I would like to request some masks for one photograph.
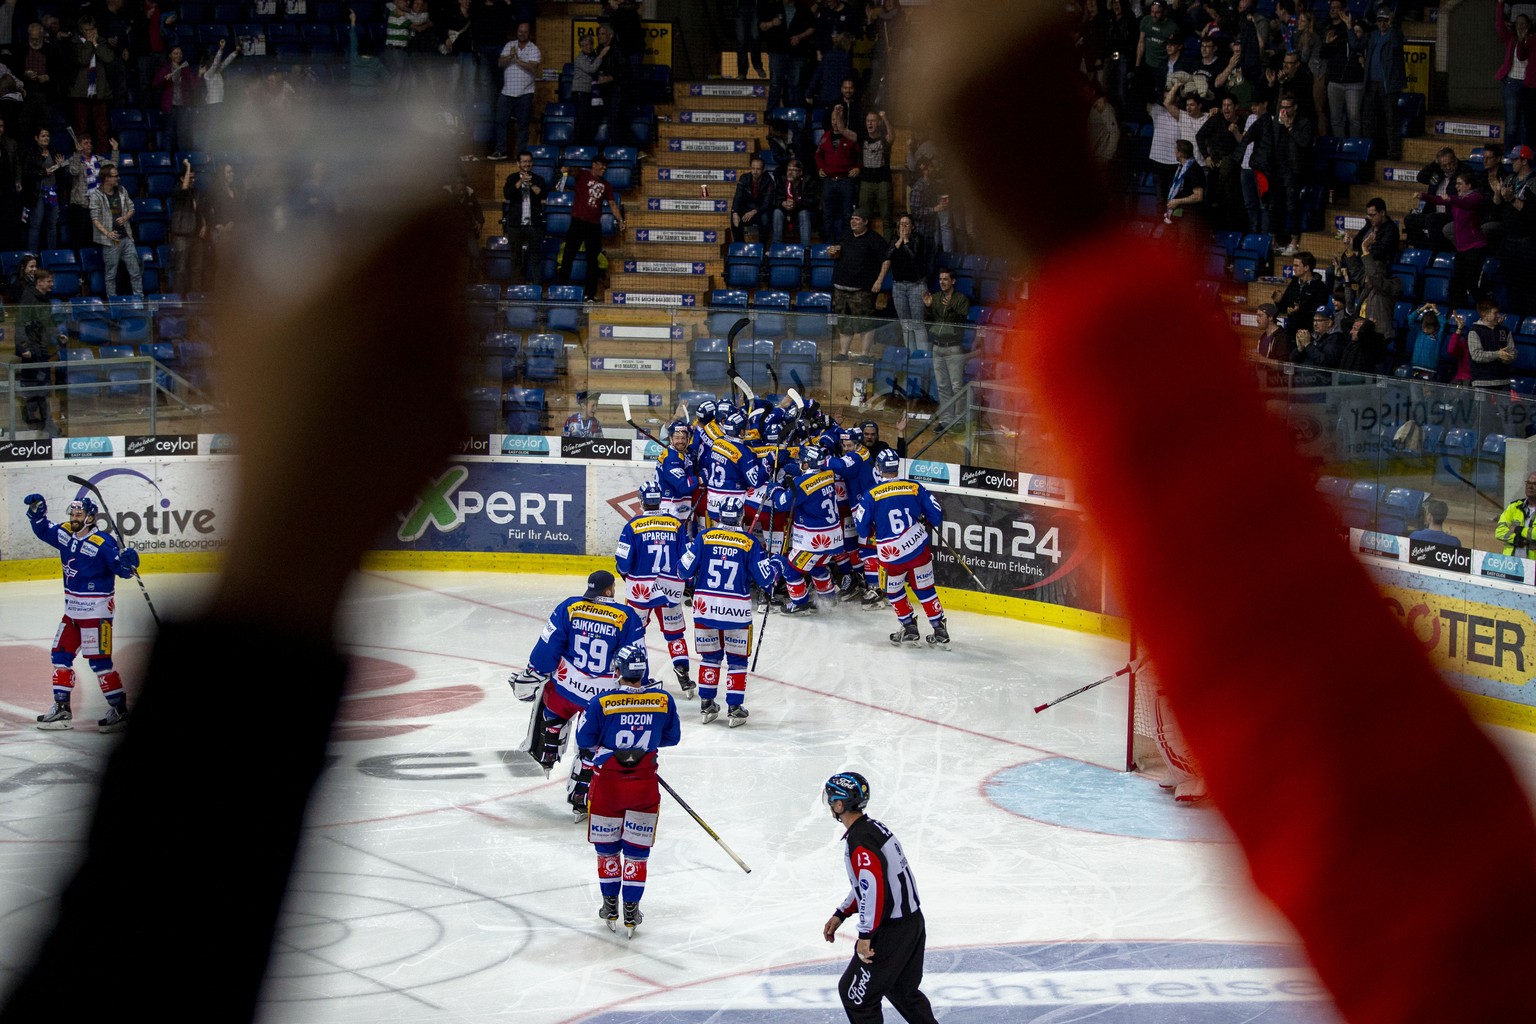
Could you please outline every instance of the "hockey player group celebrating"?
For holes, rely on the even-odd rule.
[[[565,600],[552,612],[522,670],[508,681],[518,699],[534,704],[525,749],[547,772],[554,769],[573,733],[578,747],[567,783],[567,800],[596,850],[603,901],[598,914],[612,929],[620,917],[631,935],[641,920],[639,905],[659,807],[657,751],[679,741],[677,702],[650,674],[644,646],[647,623],[656,619],[683,700],[697,700],[702,725],[723,717],[732,729],[747,722],[746,694],[755,609],[767,615],[771,604],[792,618],[847,602],[873,610],[889,604],[899,621],[889,640],[900,647],[924,644],[909,586],[931,628],[925,644],[946,651],[951,641],[934,581],[929,535],[943,525],[942,507],[922,484],[900,477],[900,456],[854,427],[842,428],[811,400],[781,407],[755,398],[746,408],[709,400],[669,425],[654,479],[640,485],[641,513],[623,527],[615,550],[616,575],[603,569],[590,574],[585,594]],[[684,609],[690,604],[698,676],[692,678]],[[624,603],[615,596],[620,576],[628,589]]]

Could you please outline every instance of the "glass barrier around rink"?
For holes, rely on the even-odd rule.
[[[3,312],[7,337],[26,329],[52,358],[41,362],[11,362],[0,368],[0,387],[7,397],[0,419],[6,437],[22,440],[55,436],[87,437],[213,433],[223,429],[215,396],[211,311],[176,300],[152,296],[144,299],[60,301],[45,307],[10,306]]]
[[[1026,393],[1005,383],[1012,371],[998,359],[1000,328],[965,328],[962,345],[935,347],[933,337],[891,318],[858,319],[831,315],[829,302],[821,308],[659,307],[480,301],[468,305],[477,339],[471,394],[471,433],[541,434],[583,429],[574,418],[595,420],[606,436],[660,435],[685,405],[690,415],[705,398],[742,402],[748,391],[789,408],[793,400],[816,401],[842,424],[874,423],[882,438],[893,445],[903,432],[912,456],[1013,470],[1051,473],[1049,446],[1034,427]]]
[[[1528,464],[1526,437],[1536,431],[1536,399],[1512,393],[1509,388],[1483,389],[1418,380],[1327,371],[1254,360],[1253,369],[1273,413],[1287,420],[1300,453],[1317,466],[1318,488],[1340,512],[1347,526],[1401,536],[1431,525],[1430,514],[1443,502],[1446,515],[1442,529],[1458,539],[1462,547],[1503,553],[1504,545],[1494,535],[1497,519],[1510,501],[1521,497]]]

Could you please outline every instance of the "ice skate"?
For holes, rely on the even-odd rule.
[[[611,932],[616,932],[616,923],[619,917],[618,896],[604,896],[598,912],[599,918],[604,921]]]
[[[697,684],[691,679],[687,664],[674,665],[674,671],[684,700],[692,700],[696,698],[697,692]]]
[[[950,639],[945,618],[941,616],[936,622],[932,623],[932,632],[926,639],[931,648],[941,650],[948,650],[950,646]]]
[[[797,615],[809,613],[816,610],[816,605],[808,598],[799,601],[791,600],[786,600],[783,609],[783,613],[787,615]]]
[[[68,702],[55,702],[50,710],[36,717],[38,729],[48,731],[66,730],[71,729],[72,713]]]
[[[700,709],[702,720],[702,724],[708,724],[716,720],[720,712],[720,707],[718,703],[712,700],[706,700],[701,702]]]
[[[638,902],[625,902],[623,908],[623,920],[628,933],[628,937],[632,939],[636,930],[645,917],[639,908]]]
[[[729,708],[727,713],[728,727],[735,728],[746,723],[749,716],[747,709],[742,705],[737,705]]]
[[[877,609],[881,607],[885,604],[885,599],[884,595],[878,588],[872,587],[866,587],[860,600],[861,607],[868,609]]]
[[[892,643],[898,646],[906,645],[915,647],[921,641],[921,634],[914,619],[901,622],[901,630],[889,634],[889,638]]]
[[[120,731],[126,727],[130,715],[125,705],[120,707],[111,707],[107,715],[98,721],[99,733],[112,733]]]

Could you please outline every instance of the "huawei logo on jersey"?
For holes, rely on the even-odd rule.
[[[900,553],[900,549],[894,545],[885,545],[878,550],[881,558],[886,560],[890,560],[898,557]]]
[[[639,598],[648,598],[652,593],[652,588],[648,583],[630,583],[630,593],[632,597]]]
[[[831,538],[824,534],[818,534],[811,539],[811,546],[814,548],[825,548],[830,546],[832,542]]]
[[[701,598],[695,598],[693,605],[693,611],[696,616],[700,616],[705,614],[707,610],[707,603]]]

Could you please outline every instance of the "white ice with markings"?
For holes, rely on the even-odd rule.
[[[1149,780],[1116,774],[1125,752],[1123,679],[1036,716],[1031,708],[1125,664],[1122,642],[972,613],[950,615],[951,652],[892,647],[893,614],[844,606],[804,618],[769,618],[745,728],[698,724],[697,704],[683,703],[683,743],[662,753],[662,774],[753,869],[747,875],[665,794],[643,907],[647,917],[631,942],[599,921],[595,858],[565,806],[568,757],[550,780],[519,750],[530,706],[516,702],[504,680],[523,663],[550,608],[581,588],[578,577],[374,571],[361,578],[343,622],[359,672],[310,813],[308,834],[269,974],[264,1022],[486,1021],[833,1022],[843,1018],[834,986],[852,950],[853,923],[827,946],[820,928],[847,890],[837,827],[819,799],[822,781],[842,768],[864,772],[873,787],[872,813],[897,833],[914,867],[928,924],[927,989],[943,1021],[1331,1022],[1286,925],[1248,889],[1245,872],[1218,821],[1204,821],[1196,842],[1136,835],[1182,835],[1176,820],[1215,812],[1177,806]],[[30,721],[48,702],[48,649],[62,604],[57,581],[0,585],[0,987],[8,987],[49,913],[70,852],[79,852],[94,773],[113,740],[94,731],[105,704],[82,662],[73,732],[42,733]],[[141,666],[151,631],[140,597],[125,588],[118,597],[120,661]],[[208,578],[159,574],[146,579],[162,615],[195,600]],[[1499,732],[1525,778],[1536,778],[1532,737]],[[188,751],[197,771],[260,771],[260,766],[219,764],[216,746]],[[650,635],[653,674],[677,693],[659,633]]]

